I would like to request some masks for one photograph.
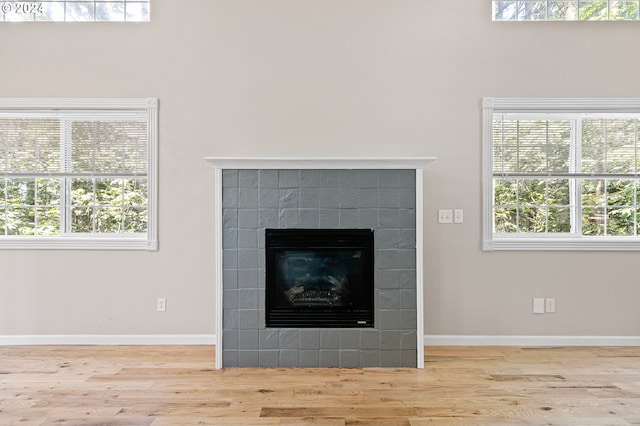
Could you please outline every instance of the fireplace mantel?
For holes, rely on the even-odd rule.
[[[215,207],[214,211],[215,243],[215,275],[216,317],[215,328],[216,350],[216,368],[223,368],[223,267],[223,245],[222,240],[223,220],[222,213],[223,195],[222,175],[224,170],[262,170],[266,169],[279,170],[295,169],[344,170],[415,170],[415,181],[416,271],[416,303],[417,357],[416,364],[418,368],[424,368],[423,321],[423,180],[422,169],[429,163],[435,160],[435,157],[396,157],[386,158],[356,157],[350,158],[344,157],[301,158],[284,157],[280,158],[272,157],[204,157],[214,168],[214,187]]]

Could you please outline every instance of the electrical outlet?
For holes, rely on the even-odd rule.
[[[546,298],[545,301],[545,312],[550,313],[555,313],[556,309],[556,302],[555,298]]]
[[[158,298],[157,301],[157,311],[160,312],[165,312],[166,310],[166,298]]]
[[[453,222],[453,213],[451,209],[440,209],[442,210],[438,210],[438,223],[443,224],[449,224]]]

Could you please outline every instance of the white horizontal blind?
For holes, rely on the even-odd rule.
[[[0,22],[23,22],[28,21],[51,22],[150,22],[150,0],[34,0],[32,1],[6,1],[0,2]]]
[[[517,0],[511,1],[493,1],[492,16],[493,21],[585,21],[618,20],[639,20],[639,0]]]

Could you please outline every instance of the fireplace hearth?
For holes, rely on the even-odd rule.
[[[265,248],[266,254],[265,323],[267,327],[310,327],[339,328],[374,327],[374,303],[373,299],[374,279],[374,237],[372,229],[265,229]]]

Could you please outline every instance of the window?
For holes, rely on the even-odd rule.
[[[157,249],[156,228],[157,99],[0,99],[0,248],[84,248],[145,249]]]
[[[639,0],[559,0],[555,1],[547,0],[527,0],[523,1],[493,1],[493,21],[581,21],[624,20],[638,20]]]
[[[150,22],[150,0],[33,0],[31,1],[0,1],[0,21],[12,22],[21,21],[79,22],[93,21],[114,22]]]
[[[484,98],[483,103],[483,212],[484,216],[483,245],[484,250],[515,249],[640,249],[640,99],[510,99]]]

